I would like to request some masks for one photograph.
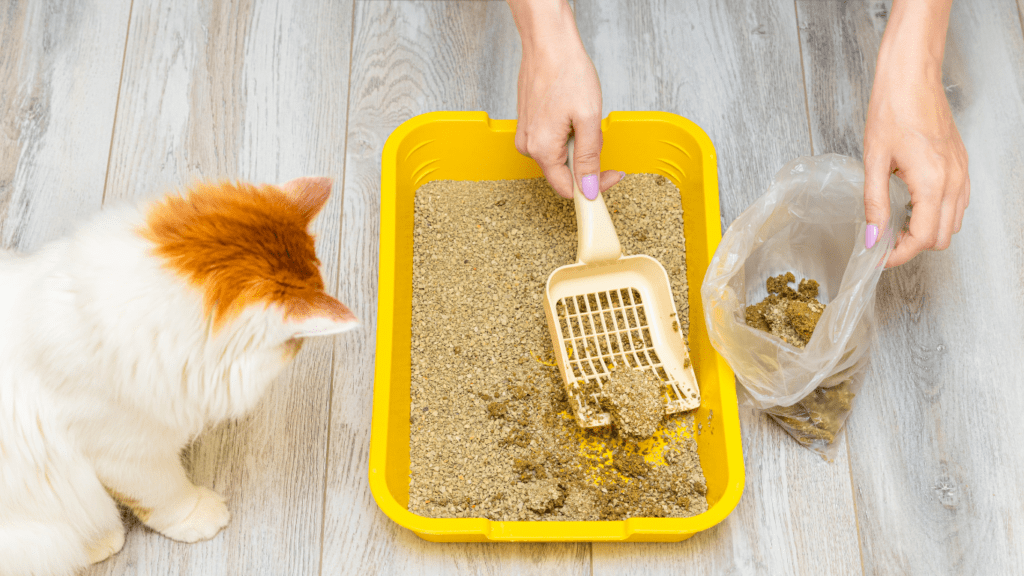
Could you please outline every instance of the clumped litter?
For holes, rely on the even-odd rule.
[[[687,391],[675,387],[656,352],[641,294],[636,288],[623,287],[619,289],[561,298],[555,303],[555,313],[565,342],[568,367],[576,378],[570,391],[570,401],[580,422],[610,415],[611,408],[622,413],[620,427],[633,436],[648,437],[654,428],[641,435],[632,428],[643,423],[641,419],[650,420],[649,427],[656,426],[661,417],[651,399],[651,389],[658,388],[663,408],[683,400],[678,395]],[[608,393],[608,382],[611,372],[623,367],[648,370],[652,381],[642,380],[640,376],[623,374],[618,378],[630,380],[642,388],[630,394],[619,393],[614,400]],[[672,323],[675,332],[679,332],[679,321],[675,318]],[[689,367],[689,357],[683,363],[684,369]],[[673,311],[669,316],[674,319],[678,313]],[[691,399],[698,399],[695,389]]]
[[[776,406],[766,411],[785,428],[790,431],[801,444],[810,445],[823,442],[828,445],[833,442],[852,408],[852,401],[854,397],[849,380],[845,380],[832,387],[819,387],[799,402],[789,407]]]
[[[605,386],[602,408],[609,412],[613,422],[622,436],[642,440],[652,436],[663,419],[664,405],[662,398],[662,382],[651,370],[635,369],[621,367],[611,370]]]
[[[795,291],[788,285],[797,280],[792,272],[767,279],[766,285],[769,295],[763,302],[746,307],[746,323],[750,326],[772,334],[799,348],[806,346],[826,306],[817,300],[820,283],[810,279],[802,279]],[[819,387],[800,401],[788,407],[776,406],[765,411],[770,415],[802,444],[809,446],[822,443],[829,444],[833,442],[852,408],[852,401],[854,397],[849,379],[830,387]]]
[[[419,515],[441,518],[484,517],[496,520],[620,520],[632,517],[686,517],[707,511],[707,488],[697,453],[696,437],[713,431],[710,413],[706,422],[696,423],[691,412],[664,417],[658,378],[622,365],[605,385],[617,391],[602,399],[618,417],[614,426],[584,431],[576,425],[553,354],[541,298],[548,274],[559,265],[575,260],[575,215],[572,203],[557,197],[543,179],[472,182],[434,181],[423,186],[416,192],[413,267],[409,510]],[[679,191],[662,175],[629,175],[604,196],[625,254],[646,253],[661,261],[669,274],[677,307],[678,328],[686,338],[689,324],[682,211]],[[636,389],[628,402],[625,389]],[[658,403],[650,404],[652,386]]]
[[[809,340],[817,323],[826,306],[817,300],[819,284],[816,280],[802,279],[796,291],[788,285],[796,280],[792,272],[768,279],[766,285],[769,295],[760,303],[748,306],[745,313],[747,324],[762,331],[768,332],[799,348],[804,348]]]

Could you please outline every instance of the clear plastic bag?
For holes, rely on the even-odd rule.
[[[802,444],[830,461],[835,455],[835,440],[851,409],[853,398],[859,391],[875,335],[874,296],[879,277],[892,250],[897,231],[903,230],[909,196],[905,184],[895,176],[890,178],[890,220],[873,248],[865,249],[864,171],[862,162],[846,156],[831,154],[795,159],[780,170],[767,192],[729,226],[710,264],[701,289],[706,324],[713,347],[727,360],[736,375],[741,403],[767,412]],[[786,273],[819,281],[819,300],[827,305],[804,349],[798,348],[773,335],[746,325],[745,306],[760,302],[767,296],[766,279]]]

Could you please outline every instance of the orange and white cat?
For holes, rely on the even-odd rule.
[[[55,241],[29,256],[0,251],[0,576],[69,574],[118,552],[124,543],[124,530],[115,500],[129,507],[146,525],[172,539],[190,542],[212,538],[230,520],[223,496],[189,481],[179,459],[181,449],[212,423],[241,416],[254,407],[268,385],[297,354],[303,338],[341,333],[359,324],[348,308],[325,292],[308,226],[329,197],[332,182],[326,178],[299,178],[279,186],[239,184],[203,185],[147,204],[104,210],[67,239]]]

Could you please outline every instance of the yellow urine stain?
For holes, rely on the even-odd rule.
[[[543,365],[553,367],[557,366],[557,363],[553,360],[549,362],[542,361],[531,349],[530,351],[531,356],[539,363]]]
[[[614,463],[614,451],[622,448],[627,444],[621,439],[609,436],[598,429],[587,431],[573,424],[573,441],[578,447],[578,454],[584,461],[588,461],[593,469],[604,470]],[[664,450],[671,444],[680,442],[686,438],[692,438],[685,425],[677,419],[675,427],[670,430],[663,422],[652,436],[638,443],[639,452],[644,455],[645,462],[652,467],[660,467],[668,465],[664,457]],[[590,481],[595,485],[601,485],[604,481],[596,474],[590,474]],[[566,410],[558,413],[564,420],[575,420],[570,411]],[[620,480],[628,483],[634,479],[615,472]]]

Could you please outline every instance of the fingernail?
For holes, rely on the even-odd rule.
[[[619,171],[620,177],[620,181],[625,178],[626,174],[624,171]]]
[[[599,194],[599,175],[593,174],[582,177],[582,186],[581,191],[588,200],[595,200]]]
[[[865,245],[868,249],[872,248],[875,244],[877,240],[879,231],[876,225],[871,224],[867,226],[865,234]]]

